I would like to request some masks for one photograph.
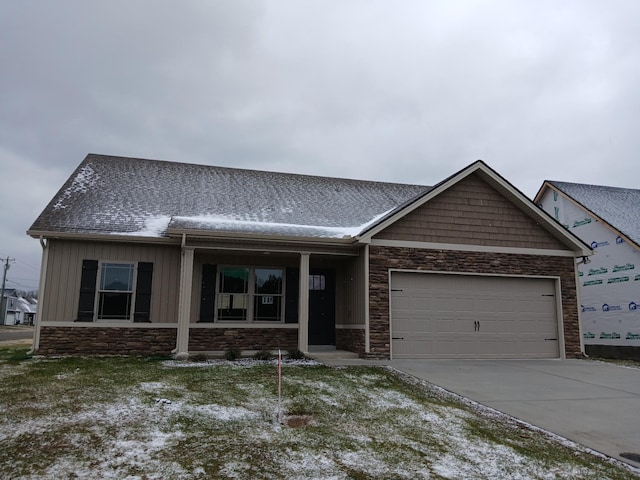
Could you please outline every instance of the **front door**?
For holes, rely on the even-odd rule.
[[[309,345],[335,345],[335,273],[333,270],[321,269],[311,269],[309,280]]]

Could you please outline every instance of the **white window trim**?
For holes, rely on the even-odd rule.
[[[279,266],[258,266],[236,265],[218,265],[217,271],[215,299],[214,300],[214,323],[225,324],[253,324],[268,325],[285,324],[285,319],[286,280],[286,268]],[[218,307],[219,295],[225,294],[220,291],[222,283],[220,280],[220,272],[226,268],[243,268],[249,270],[249,276],[247,286],[247,311],[245,320],[232,319],[228,320],[218,318]],[[280,307],[280,320],[263,320],[259,321],[255,320],[254,309],[255,298],[260,295],[255,293],[255,269],[272,269],[282,271],[282,293],[272,296],[281,298]]]
[[[112,322],[121,323],[133,323],[134,317],[137,286],[137,279],[138,261],[121,261],[99,260],[96,282],[94,305],[93,322],[106,323]],[[103,291],[101,288],[101,277],[104,264],[133,265],[131,299],[129,318],[117,319],[99,319],[100,295]]]

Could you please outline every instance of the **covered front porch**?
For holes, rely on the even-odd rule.
[[[318,349],[344,350],[364,355],[366,347],[366,287],[365,263],[366,248],[338,245],[308,245],[262,242],[211,240],[184,236],[182,244],[177,339],[176,358],[185,358],[193,354],[217,354],[231,348],[247,351],[267,350],[299,350],[307,354]]]

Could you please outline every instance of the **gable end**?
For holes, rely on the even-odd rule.
[[[374,236],[375,239],[401,241],[525,248],[567,250],[566,246],[538,224],[512,202],[486,182],[479,174],[473,173]]]

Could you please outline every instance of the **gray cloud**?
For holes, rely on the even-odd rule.
[[[13,206],[1,213],[5,253],[38,267],[39,245],[23,233],[87,152],[165,159],[189,162],[412,183],[434,184],[480,157],[531,197],[545,178],[635,187],[639,95],[640,35],[636,26],[640,5],[633,0],[520,1],[403,1],[202,1],[173,2],[158,0],[91,2],[65,0],[56,2],[3,2],[0,6],[0,64],[3,68],[0,95],[0,166],[26,181],[2,189],[3,204]],[[15,277],[33,283],[37,275],[15,263]]]

